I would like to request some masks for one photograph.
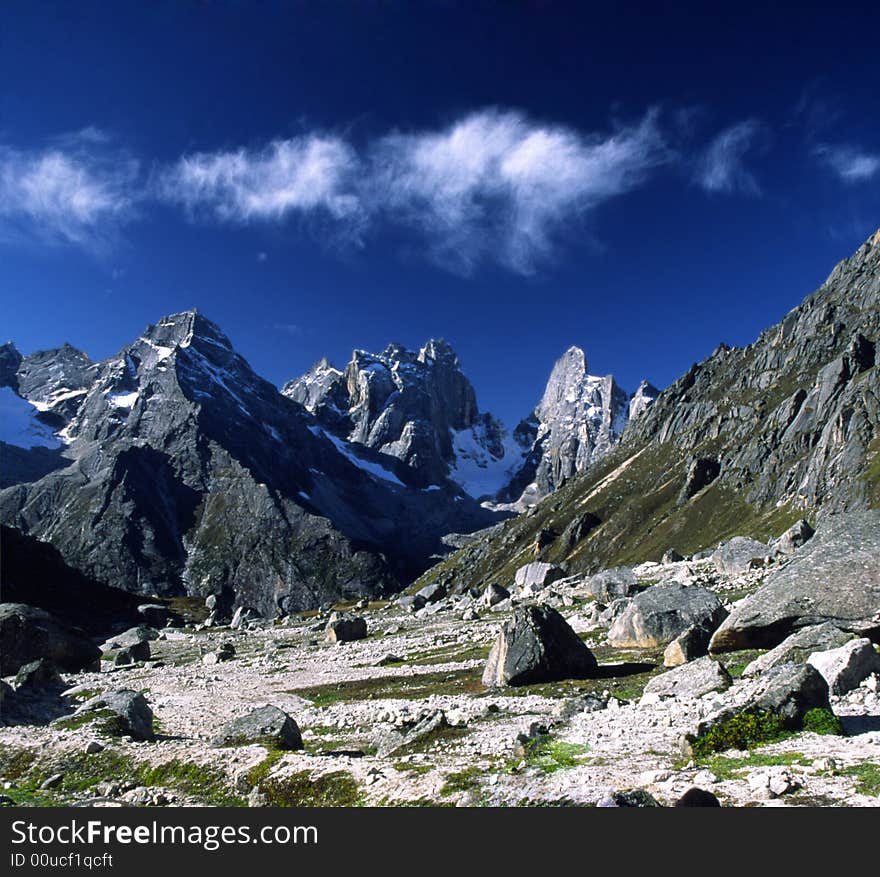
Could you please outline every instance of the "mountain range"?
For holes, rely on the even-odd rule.
[[[56,548],[64,563],[90,580],[144,596],[218,596],[266,616],[316,607],[329,600],[393,593],[418,578],[458,589],[511,579],[513,570],[536,555],[572,572],[657,557],[671,547],[693,553],[733,534],[771,535],[798,517],[877,505],[880,399],[876,344],[880,331],[880,231],[800,305],[746,348],[720,347],[662,392],[645,381],[630,395],[611,376],[591,376],[583,349],[570,347],[555,364],[540,402],[512,431],[480,406],[451,345],[433,338],[416,352],[394,343],[378,354],[357,350],[342,370],[325,359],[279,389],[256,374],[217,325],[195,310],[164,317],[106,361],[95,362],[71,345],[23,356],[11,342],[0,348],[0,523]]]

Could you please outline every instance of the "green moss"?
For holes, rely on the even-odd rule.
[[[546,774],[550,774],[562,769],[568,769],[584,763],[584,755],[589,751],[590,747],[584,744],[577,744],[559,740],[554,738],[550,735],[540,735],[529,742],[526,746],[525,762],[528,767],[536,767]],[[513,772],[519,771],[519,765],[523,759],[518,759],[512,767]]]
[[[741,678],[746,667],[761,655],[765,653],[765,650],[752,649],[729,653],[724,656],[724,665],[731,677],[735,679]]]
[[[813,708],[806,713],[803,720],[803,730],[823,735],[840,735],[844,732],[841,721],[829,708]]]
[[[855,777],[857,781],[856,788],[857,792],[864,795],[871,796],[880,797],[880,764],[868,762],[862,764],[841,769],[838,775]]]
[[[357,783],[350,773],[341,771],[314,776],[308,771],[301,771],[281,777],[268,778],[260,784],[260,790],[265,796],[269,805],[279,807],[342,807],[363,806],[363,800]]]
[[[336,703],[376,699],[424,699],[436,694],[461,694],[481,692],[480,669],[449,672],[389,676],[347,681],[293,690],[289,692],[310,700],[317,706],[328,706]]]
[[[405,772],[417,775],[423,775],[432,772],[434,768],[433,764],[410,762],[397,762],[392,765],[397,772]]]
[[[800,752],[774,754],[752,753],[743,758],[733,758],[721,755],[712,755],[700,760],[701,766],[712,772],[721,781],[738,778],[742,771],[759,767],[780,766],[792,766],[797,765],[804,766],[808,763],[806,757]]]
[[[230,792],[227,779],[224,773],[208,766],[186,762],[175,759],[157,766],[138,765],[135,771],[135,777],[142,785],[150,787],[156,786],[170,788],[199,799],[203,803],[215,806],[243,806],[244,803],[240,797]]]
[[[781,717],[772,713],[760,712],[741,712],[726,720],[717,724],[692,742],[692,748],[695,758],[703,758],[713,753],[731,749],[743,750],[784,738],[787,734]]]
[[[448,797],[454,794],[471,790],[477,786],[479,778],[483,775],[483,771],[479,768],[473,766],[461,771],[449,774],[446,778],[445,782],[440,792],[441,797]]]

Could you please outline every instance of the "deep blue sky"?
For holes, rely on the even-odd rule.
[[[536,403],[554,359],[571,343],[584,347],[593,373],[613,373],[629,391],[645,376],[663,387],[719,343],[747,344],[812,290],[880,224],[880,10],[873,8],[786,6],[750,11],[737,4],[679,4],[673,12],[656,4],[522,3],[13,2],[0,10],[0,332],[26,352],[70,341],[97,359],[110,355],[164,314],[194,306],[219,323],[256,370],[277,384],[297,375],[323,354],[343,366],[353,348],[379,349],[393,339],[415,348],[434,335],[453,343],[484,407],[513,424]],[[333,144],[343,168],[325,199],[309,189],[331,175],[301,177],[282,208],[269,207],[313,139]],[[478,164],[464,183],[443,145],[468,120],[476,133],[459,157]],[[195,155],[222,180],[200,189],[180,162]],[[443,165],[429,180],[412,155]],[[293,158],[280,172],[278,145],[288,143]],[[547,153],[517,149],[547,140]]]

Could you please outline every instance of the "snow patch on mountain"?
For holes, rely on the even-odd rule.
[[[0,441],[23,448],[41,447],[56,449],[62,446],[62,442],[54,433],[52,429],[37,418],[38,407],[17,395],[10,387],[1,387],[0,392]]]

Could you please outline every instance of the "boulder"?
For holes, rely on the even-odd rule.
[[[863,638],[852,640],[837,648],[811,654],[808,659],[808,663],[817,669],[827,683],[832,694],[840,695],[858,687],[862,681],[874,673],[880,674],[880,657],[870,640]]]
[[[166,626],[171,618],[171,612],[167,606],[160,604],[142,604],[137,606],[137,612],[144,621],[146,625],[156,628],[161,628]]]
[[[0,607],[0,675],[7,676],[15,674],[25,665],[42,658],[48,659],[60,669],[69,672],[100,669],[101,650],[85,637],[68,627],[44,610],[21,603],[2,603]]]
[[[16,675],[14,684],[16,691],[24,693],[36,693],[60,688],[64,686],[64,682],[60,676],[54,664],[46,659],[40,659],[21,667]]]
[[[121,666],[130,665],[134,663],[149,660],[151,656],[149,641],[144,641],[120,649],[115,652],[113,662],[115,666]]]
[[[590,677],[597,670],[597,662],[593,654],[556,610],[546,605],[516,608],[512,619],[505,623],[492,648],[482,678],[483,684],[488,687],[508,685],[515,686],[565,679]]]
[[[851,639],[853,635],[827,622],[822,624],[806,627],[792,634],[776,647],[757,658],[745,667],[742,676],[751,677],[759,674],[774,666],[784,663],[805,663],[813,652],[833,649],[843,645]]]
[[[696,787],[691,787],[675,802],[674,807],[721,807],[720,803],[717,797],[710,792]]]
[[[236,652],[234,645],[230,642],[222,642],[216,650],[205,654],[202,658],[202,663],[206,665],[215,665],[219,663],[229,661],[235,658]]]
[[[717,750],[726,746],[741,748],[759,741],[739,741],[732,729],[735,724],[743,727],[742,716],[760,716],[773,721],[777,729],[794,731],[803,729],[804,717],[813,709],[830,710],[828,685],[818,671],[810,665],[789,663],[776,666],[754,680],[742,680],[725,695],[726,703],[718,710],[702,720],[694,732],[685,735],[682,741],[682,751],[688,757],[692,757],[701,745],[705,745],[707,738],[714,730],[716,738],[711,749]]]
[[[559,567],[550,563],[538,562],[533,562],[520,567],[515,574],[515,585],[524,590],[537,591],[564,577],[566,573]]]
[[[269,705],[255,710],[244,716],[234,719],[222,726],[212,740],[212,747],[240,746],[257,744],[285,750],[299,750],[303,748],[301,733],[297,724],[287,713],[274,706]]]
[[[684,561],[685,557],[675,549],[669,549],[662,555],[662,563],[667,564],[678,563]]]
[[[770,544],[774,550],[787,555],[792,554],[809,540],[815,533],[814,529],[806,520],[802,519],[794,524],[780,536]]]
[[[110,638],[104,645],[105,650],[112,650],[132,647],[158,639],[158,631],[153,627],[146,625],[138,625]]]
[[[698,626],[692,626],[677,637],[669,644],[664,652],[664,666],[669,667],[679,666],[707,654],[711,633],[706,628]]]
[[[663,647],[690,628],[697,627],[711,634],[728,614],[714,593],[698,586],[687,586],[677,582],[667,582],[652,587],[634,597],[629,605],[613,623],[608,634],[609,643],[614,646],[648,648]]]
[[[443,599],[447,596],[447,588],[445,584],[439,582],[435,582],[425,586],[418,591],[416,595],[422,597],[425,603],[429,604],[437,602]]]
[[[130,736],[137,740],[152,740],[154,736],[153,731],[153,713],[143,695],[130,689],[120,689],[97,696],[87,701],[77,709],[75,715],[80,716],[93,714],[96,729],[115,736]]]
[[[732,685],[732,679],[723,665],[709,657],[705,656],[664,673],[651,679],[644,688],[643,695],[649,703],[652,699],[674,697],[684,699],[696,699],[709,692],[726,690]]]
[[[752,569],[764,566],[769,556],[773,553],[770,546],[748,537],[735,537],[727,542],[721,544],[711,556],[712,561],[719,573],[732,576],[739,575]]]
[[[366,638],[368,634],[367,623],[363,617],[349,615],[340,615],[335,618],[331,618],[326,627],[326,639],[330,642],[339,643],[358,640]]]
[[[378,734],[373,741],[377,756],[383,758],[400,752],[410,746],[426,739],[449,727],[449,723],[445,714],[442,710],[436,710],[420,718],[411,724],[398,729],[397,728]]]
[[[661,806],[653,796],[645,790],[639,789],[634,790],[614,791],[605,796],[597,802],[596,806],[604,808],[609,807],[625,807],[630,808],[657,807]]]
[[[628,597],[636,591],[638,586],[638,581],[631,567],[617,567],[601,571],[588,579],[584,586],[586,592],[602,603],[610,603],[617,599]]]
[[[505,588],[496,584],[491,584],[487,586],[482,598],[484,603],[489,607],[497,605],[510,597],[509,591]]]
[[[598,618],[598,622],[603,625],[610,626],[625,612],[632,602],[631,598],[619,598],[612,601],[606,606],[598,602],[595,608],[599,609]]]
[[[795,554],[787,565],[773,572],[757,592],[738,605],[713,636],[709,651],[718,652],[754,648],[773,648],[799,628],[831,622],[839,628],[876,640],[880,639],[880,510],[842,514],[827,518],[818,528],[815,536]]]

